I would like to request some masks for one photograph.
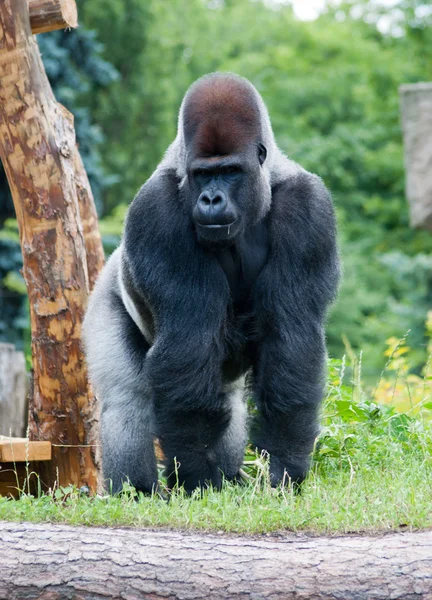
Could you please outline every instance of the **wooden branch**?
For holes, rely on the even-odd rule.
[[[78,26],[77,11],[75,0],[28,0],[29,8],[31,30],[33,34],[37,34],[65,28],[75,28]]]
[[[381,536],[312,537],[287,533],[274,537],[248,537],[194,534],[165,531],[130,530],[8,523],[0,523],[0,598],[15,600],[19,598],[58,600],[68,598],[91,600],[106,598],[126,598],[130,600],[167,598],[232,600],[239,599],[330,600],[427,599],[432,598],[432,532],[390,534]]]
[[[95,401],[87,382],[87,373],[80,343],[81,326],[91,282],[103,261],[103,251],[97,228],[96,214],[90,188],[76,147],[72,116],[56,102],[46,75],[35,38],[31,34],[27,0],[0,0],[0,156],[3,162],[11,190],[18,221],[23,259],[23,273],[29,294],[32,335],[33,393],[30,399],[30,439],[51,441],[54,445],[52,461],[43,463],[42,482],[51,487],[57,479],[62,486],[72,483],[96,489],[97,469],[94,442],[97,425]],[[87,225],[83,228],[80,210]]]

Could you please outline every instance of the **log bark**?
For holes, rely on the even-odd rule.
[[[27,403],[28,379],[26,371],[25,360],[23,352],[16,351],[12,344],[4,344],[0,343],[0,436],[15,436],[19,437],[25,435],[27,426]]]
[[[37,34],[65,28],[75,28],[78,26],[77,11],[75,0],[28,0],[29,8],[31,30],[33,34]]]
[[[81,325],[90,287],[103,260],[103,252],[96,224],[96,214],[90,188],[76,147],[72,116],[56,102],[44,70],[36,40],[31,34],[27,0],[1,0],[0,5],[0,152],[11,190],[18,221],[23,257],[23,272],[29,296],[32,335],[33,391],[30,400],[29,426],[31,439],[52,441],[53,445],[53,460],[45,466],[41,476],[43,483],[51,487],[57,479],[62,486],[71,483],[97,488],[97,458],[92,444],[96,436],[95,399],[88,386],[86,369],[80,343]],[[82,224],[80,211],[84,217],[85,229]]]
[[[0,523],[0,599],[95,600],[104,598],[143,599],[226,599],[343,600],[419,600],[432,598],[432,532],[390,534],[378,537],[355,536],[324,538],[286,533],[276,537],[248,537],[196,534],[167,531],[127,530],[27,524]]]
[[[401,86],[400,90],[401,100],[402,124],[404,139],[406,178],[406,193],[410,207],[411,226],[432,230],[432,83],[419,83]]]

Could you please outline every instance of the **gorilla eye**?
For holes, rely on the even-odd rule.
[[[195,169],[192,174],[193,177],[198,180],[203,181],[207,181],[211,179],[212,178],[212,174],[208,171],[204,169]]]
[[[267,150],[265,146],[260,142],[258,145],[258,158],[261,166],[263,164],[267,156]]]
[[[223,173],[228,175],[237,174],[241,172],[241,168],[237,166],[229,166],[225,168],[224,167]]]

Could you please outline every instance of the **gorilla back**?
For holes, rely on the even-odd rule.
[[[251,437],[257,448],[269,452],[272,486],[284,480],[300,483],[305,476],[317,431],[326,355],[323,328],[327,307],[336,294],[339,269],[334,215],[331,200],[321,180],[284,156],[276,145],[266,108],[256,89],[248,81],[235,75],[214,73],[201,78],[187,91],[179,113],[178,133],[161,163],[130,205],[122,243],[105,266],[92,295],[84,325],[84,338],[91,380],[102,403],[101,434],[104,476],[116,493],[127,478],[139,490],[150,492],[158,485],[153,443],[157,436],[165,454],[168,485],[183,484],[188,491],[208,483],[220,488],[222,477],[235,478],[242,463],[248,428],[243,394],[246,374],[258,410],[251,425]]]

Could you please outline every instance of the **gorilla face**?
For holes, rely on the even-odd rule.
[[[215,75],[192,86],[186,95],[181,109],[180,122],[186,160],[186,178],[183,191],[190,208],[198,240],[202,245],[221,247],[230,245],[249,227],[257,223],[269,209],[271,196],[270,183],[264,173],[263,165],[268,152],[262,142],[263,136],[262,119],[255,92],[250,84],[238,78]]]
[[[221,247],[231,245],[244,230],[258,221],[261,216],[262,206],[261,190],[263,181],[262,165],[266,157],[266,150],[263,143],[251,144],[249,151],[221,156],[194,158],[190,163],[188,170],[188,194],[191,198],[192,208],[192,217],[199,243],[205,246],[214,246]]]

